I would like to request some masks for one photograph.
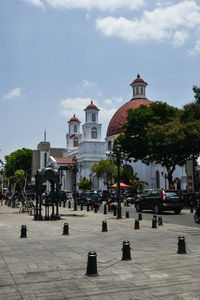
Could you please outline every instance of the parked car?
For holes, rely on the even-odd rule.
[[[82,203],[85,205],[91,200],[91,196],[92,196],[94,192],[88,191],[84,191],[80,192],[80,193],[77,199],[78,206],[79,205]]]
[[[71,199],[72,199],[72,195],[71,191],[69,191],[65,190],[66,196],[68,200]]]
[[[166,190],[166,191],[158,189],[153,189],[151,190],[146,190],[143,195],[135,200],[135,208],[137,212],[140,212],[147,209],[153,210],[153,212],[157,214],[158,213],[162,211],[174,211],[176,215],[177,214],[181,214],[180,213],[184,206],[184,202],[180,196],[179,195],[177,191],[173,190]]]

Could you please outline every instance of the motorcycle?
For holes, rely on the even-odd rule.
[[[194,214],[194,221],[199,224],[200,222],[200,202],[198,201],[197,203],[196,210]]]

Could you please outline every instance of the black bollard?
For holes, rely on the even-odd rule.
[[[116,216],[117,214],[116,215],[117,211],[117,206],[115,204],[113,207],[113,216]]]
[[[104,206],[104,214],[107,214],[107,207],[105,203]]]
[[[68,223],[64,223],[63,230],[63,235],[69,235],[69,228]]]
[[[129,218],[129,211],[126,211],[126,218]]]
[[[74,211],[77,211],[77,204],[78,203],[74,202]]]
[[[83,203],[81,203],[81,212],[83,209]]]
[[[187,254],[186,248],[185,237],[183,236],[179,236],[178,239],[178,249],[177,254]]]
[[[193,203],[191,203],[190,206],[190,212],[193,213]]]
[[[71,201],[69,199],[68,206],[69,210],[71,207]]]
[[[108,232],[107,226],[107,222],[106,221],[102,221],[102,232]]]
[[[153,218],[152,219],[152,228],[157,228],[157,219]]]
[[[98,208],[97,205],[95,205],[94,210],[95,214],[96,213],[98,212]]]
[[[126,240],[124,241],[123,241],[122,256],[122,260],[131,260],[131,254],[130,250],[131,250],[130,246],[130,242]]]
[[[90,211],[89,207],[89,203],[87,203],[87,211],[89,212]]]
[[[135,229],[138,230],[139,228],[139,220],[136,219],[135,222]]]
[[[87,266],[87,270],[85,275],[88,276],[96,276],[98,275],[97,270],[97,255],[95,251],[92,251],[88,252],[88,259]]]
[[[27,238],[27,229],[26,225],[22,225],[21,228],[21,238]]]
[[[163,225],[162,219],[161,215],[159,218],[158,216],[158,224],[159,226]]]
[[[61,207],[61,200],[59,200],[59,207]]]
[[[139,213],[138,216],[138,220],[142,220],[142,213]]]
[[[64,199],[63,204],[64,209],[66,206],[66,201]]]

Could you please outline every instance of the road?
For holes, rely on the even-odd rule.
[[[171,224],[175,224],[185,226],[200,228],[200,224],[196,224],[193,217],[194,213],[192,213],[191,214],[190,209],[186,208],[187,209],[183,209],[180,215],[175,215],[174,212],[163,212],[158,216],[162,216],[163,222]],[[123,212],[122,214],[124,218],[126,215],[126,211],[129,211],[129,214],[130,218],[138,219],[138,214],[136,211],[134,206],[130,206],[128,207],[122,207]],[[146,211],[148,210],[142,212],[142,215],[144,219],[151,220],[153,215],[154,214],[150,211]],[[103,214],[103,204],[100,209],[100,210]],[[111,214],[112,212],[108,213]]]

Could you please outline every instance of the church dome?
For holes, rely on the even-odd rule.
[[[124,132],[123,124],[125,123],[127,117],[127,113],[128,109],[135,109],[139,107],[141,105],[150,105],[152,102],[146,98],[145,93],[145,89],[147,85],[147,84],[142,78],[141,79],[139,74],[138,74],[136,79],[130,84],[132,86],[133,90],[133,95],[132,99],[124,104],[116,111],[111,120],[108,126],[107,131],[107,137],[114,135],[120,134],[120,133]]]

